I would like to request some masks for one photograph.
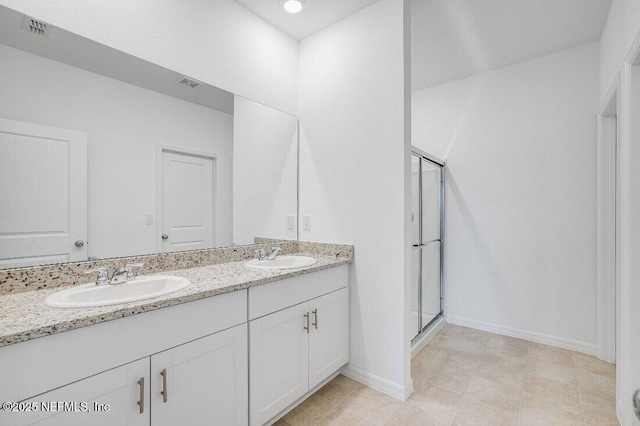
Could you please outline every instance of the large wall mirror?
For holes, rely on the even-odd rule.
[[[52,26],[45,27],[18,12],[0,6],[0,210],[0,269],[94,259],[198,249],[253,243],[255,237],[297,239],[297,184],[298,130],[297,118]]]

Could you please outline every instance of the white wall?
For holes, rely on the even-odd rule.
[[[2,98],[0,105],[0,117],[15,120],[87,132],[88,138],[88,252],[90,256],[111,257],[157,252],[159,227],[146,225],[146,214],[152,214],[156,219],[156,161],[158,144],[176,146],[198,151],[220,154],[217,165],[220,179],[219,184],[221,205],[217,205],[222,234],[217,235],[220,244],[225,245],[231,243],[231,161],[233,138],[233,116],[225,113],[180,100],[4,46],[0,44],[0,91]]]
[[[297,215],[297,118],[236,95],[234,105],[233,182],[233,239],[235,244],[252,244],[255,237],[262,237],[295,240],[297,236],[295,228],[295,219]],[[287,218],[290,215],[294,217],[294,229],[287,229]]]
[[[413,144],[447,161],[445,246],[446,314],[452,321],[594,353],[596,342],[596,129],[598,70],[598,43],[585,46],[419,91],[413,93]]]
[[[401,398],[407,389],[409,343],[405,335],[405,296],[410,289],[409,225],[410,199],[404,195],[410,181],[408,145],[405,141],[405,68],[403,15],[405,11],[402,0],[382,0],[303,40],[300,44],[300,200],[300,216],[311,215],[311,231],[300,230],[300,239],[305,240],[355,244],[355,261],[350,270],[350,362],[346,373]]]
[[[296,41],[275,28],[233,0],[139,0],[135,1],[121,0],[71,0],[60,3],[41,0],[0,0],[0,4],[30,15],[72,32],[226,90],[291,113],[296,113],[298,46]]]

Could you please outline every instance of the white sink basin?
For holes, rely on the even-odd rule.
[[[249,268],[262,269],[291,269],[305,267],[313,265],[317,263],[317,259],[305,256],[279,256],[272,260],[260,260],[254,259],[244,264]]]
[[[157,297],[175,292],[188,286],[191,282],[184,277],[170,276],[147,276],[137,278],[122,284],[97,286],[93,283],[75,287],[54,293],[46,297],[44,301],[45,306],[57,308],[84,308],[132,302]]]

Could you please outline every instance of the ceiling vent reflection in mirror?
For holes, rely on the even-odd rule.
[[[25,15],[24,18],[22,28],[25,30],[37,35],[44,36],[48,35],[47,29],[49,25],[42,21]]]
[[[194,79],[189,78],[185,76],[177,83],[185,85],[193,89],[203,84],[203,83]]]

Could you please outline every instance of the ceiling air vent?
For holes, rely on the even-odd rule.
[[[201,82],[184,76],[179,82],[179,83],[187,86],[193,89],[204,83]]]
[[[27,31],[40,36],[48,36],[48,31],[49,25],[42,21],[25,15],[24,18],[22,28]]]

